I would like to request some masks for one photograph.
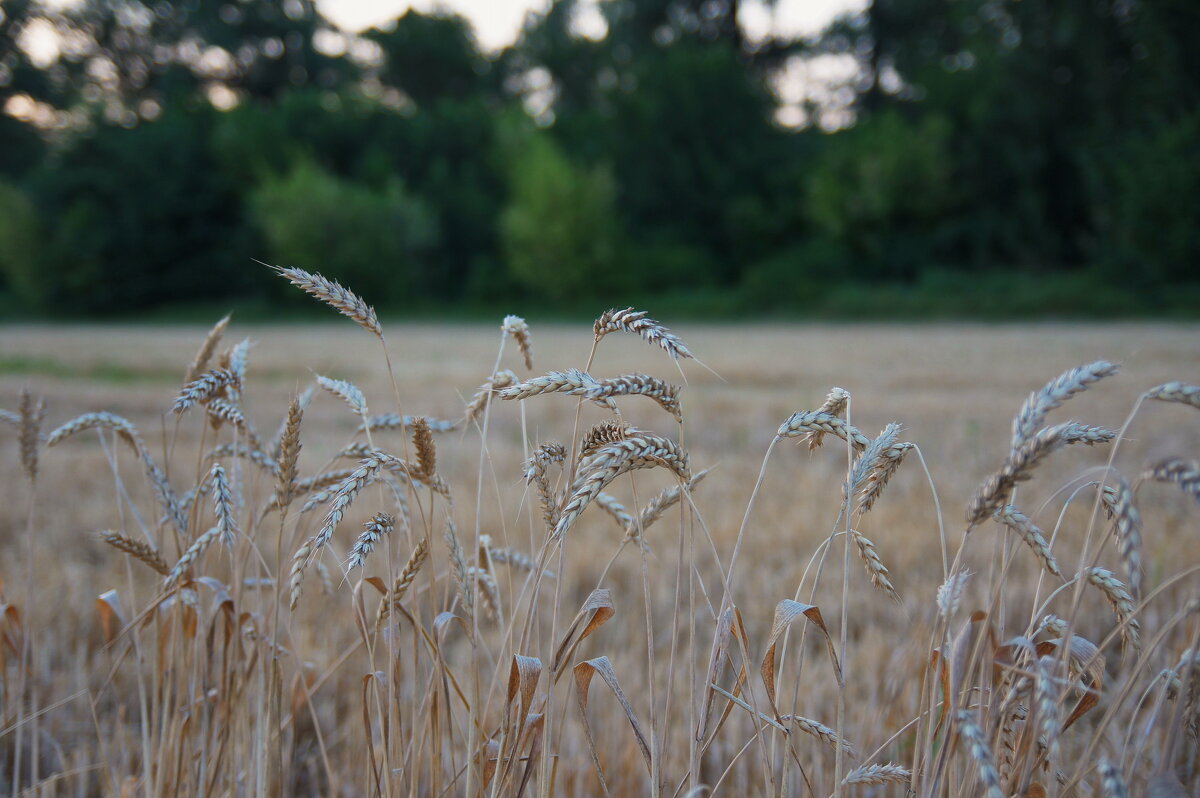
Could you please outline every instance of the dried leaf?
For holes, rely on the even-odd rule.
[[[555,653],[552,666],[556,681],[564,671],[565,665],[573,656],[580,643],[613,617],[615,609],[612,603],[610,590],[602,588],[593,591],[589,596],[565,633]]]
[[[768,646],[762,662],[760,670],[766,689],[769,703],[775,718],[780,719],[776,703],[775,670],[775,656],[778,639],[795,621],[803,617],[815,624],[825,636],[828,651],[839,686],[843,686],[843,677],[841,669],[831,637],[818,607],[786,599],[777,603],[773,624],[768,640]]]
[[[625,696],[610,662],[605,655],[597,658],[579,663],[573,669],[577,691],[577,699],[590,752],[602,784],[605,784],[593,737],[586,713],[588,703],[590,682],[598,673],[612,691],[622,707],[633,730],[637,744],[645,762],[648,772],[652,772],[651,753],[643,731],[631,704]]]

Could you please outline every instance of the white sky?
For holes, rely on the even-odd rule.
[[[544,10],[550,5],[549,0],[318,0],[322,13],[342,28],[355,31],[386,23],[412,7],[424,12],[444,9],[462,14],[473,23],[479,43],[486,50],[494,51],[514,42],[527,12]],[[743,28],[751,38],[758,38],[773,31],[782,35],[805,35],[817,33],[838,14],[865,8],[869,0],[778,0],[773,9],[761,0],[744,0],[740,14]],[[604,30],[594,0],[582,0],[578,23],[584,33],[600,35]]]

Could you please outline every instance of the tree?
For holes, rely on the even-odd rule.
[[[610,172],[602,168],[580,168],[572,164],[550,138],[541,133],[531,133],[513,167],[511,197],[501,219],[501,241],[508,266],[513,276],[526,286],[547,297],[558,300],[607,293],[620,288],[623,282],[619,267],[620,229],[615,210],[616,187]]]

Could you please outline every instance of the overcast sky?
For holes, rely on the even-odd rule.
[[[462,14],[473,22],[479,43],[487,50],[497,50],[513,42],[527,12],[544,10],[550,5],[549,0],[319,0],[319,5],[326,16],[344,29],[357,30],[385,23],[412,7],[425,12],[441,8]],[[865,8],[869,0],[778,0],[773,10],[762,0],[744,0],[740,14],[742,25],[750,37],[756,38],[773,31],[780,34],[811,34],[817,32],[839,13]],[[578,23],[583,33],[598,36],[603,34],[603,24],[595,7],[595,0],[582,0]]]

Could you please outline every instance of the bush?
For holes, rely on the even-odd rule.
[[[266,179],[252,194],[250,203],[254,217],[268,243],[271,258],[280,264],[318,271],[345,283],[361,286],[360,290],[384,303],[405,301],[414,290],[419,292],[427,276],[422,269],[422,255],[438,238],[436,219],[424,202],[408,193],[398,179],[392,179],[379,189],[343,180],[326,172],[309,159],[301,159],[284,175]]]
[[[606,168],[585,169],[574,165],[545,134],[531,133],[513,169],[511,198],[501,217],[501,241],[508,267],[515,278],[528,287],[552,299],[565,299],[582,294],[595,295],[600,283],[610,290],[621,287],[625,280],[618,267],[622,236],[616,213],[616,183]]]
[[[11,184],[0,181],[0,273],[8,287],[21,301],[36,308],[42,307],[45,295],[44,271],[39,268],[41,248],[40,221],[33,203],[20,189]]]

